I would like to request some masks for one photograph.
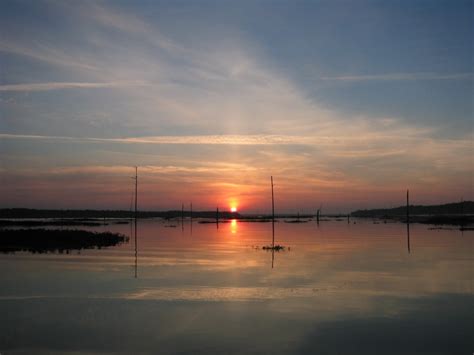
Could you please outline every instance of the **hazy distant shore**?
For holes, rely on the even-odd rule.
[[[62,210],[56,209],[39,209],[17,208],[7,208],[5,209],[0,209],[0,219],[33,219],[48,218],[71,219],[84,219],[123,218],[135,218],[135,212],[123,210],[103,210],[81,209]],[[182,216],[186,218],[192,217],[195,218],[216,218],[216,211],[205,211],[173,210],[168,211],[137,211],[137,218],[177,218]],[[218,213],[220,218],[240,218],[241,214],[223,211]]]
[[[469,225],[474,223],[474,201],[463,201],[461,202],[444,204],[440,205],[410,205],[408,209],[410,223],[419,223],[439,225]],[[350,216],[361,218],[374,218],[388,220],[394,220],[402,222],[407,222],[407,206],[401,206],[399,207],[384,209],[378,209],[360,210],[352,212]]]
[[[82,225],[91,226],[107,223],[120,223],[120,219],[130,219],[135,217],[135,213],[131,211],[119,210],[94,210],[90,209],[74,210],[42,209],[12,208],[0,209],[0,226],[20,225],[25,226],[61,225],[68,226]],[[440,225],[469,225],[474,223],[474,201],[465,201],[461,202],[438,205],[409,205],[410,222]],[[136,215],[139,219],[150,218],[177,219],[182,218],[196,218],[214,220],[218,217],[223,220],[230,219],[237,219],[250,222],[271,222],[271,214],[251,214],[246,215],[235,212],[220,211],[217,215],[217,211],[192,211],[171,210],[169,211],[138,211]],[[406,222],[407,214],[407,206],[394,207],[396,208],[359,210],[346,214],[321,215],[321,222],[323,217],[344,218],[370,218]],[[275,218],[292,218],[291,223],[316,218],[311,214],[276,214]],[[41,219],[51,219],[46,221]]]

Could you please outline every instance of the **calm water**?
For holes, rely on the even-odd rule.
[[[315,222],[296,224],[276,223],[276,242],[291,248],[274,254],[260,249],[271,242],[271,224],[237,222],[214,224],[185,223],[148,220],[138,222],[137,254],[133,234],[129,243],[112,248],[59,254],[0,254],[1,287],[0,292],[0,354],[37,353],[166,353],[380,354],[472,354],[474,350],[474,277],[473,248],[474,232],[460,232],[456,230],[431,230],[425,225],[411,225],[409,241],[406,226],[401,224],[374,224],[368,220],[322,222],[318,228]],[[129,235],[133,232],[130,225],[110,225],[87,229],[116,231]]]

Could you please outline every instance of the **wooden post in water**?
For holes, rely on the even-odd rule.
[[[193,222],[193,210],[192,201],[190,204],[190,232],[192,236]]]
[[[275,230],[274,225],[275,221],[274,208],[274,197],[273,182],[273,178],[271,175],[271,182],[272,200],[272,247],[273,251],[275,246],[274,244],[275,238]]]
[[[410,253],[410,228],[409,209],[409,189],[407,189],[406,202],[406,206],[407,212],[406,210],[407,226],[407,245],[408,253]]]
[[[409,191],[407,188],[406,203],[406,210],[407,208],[406,212],[407,224],[409,224],[410,223],[409,218]]]
[[[319,226],[320,216],[320,209],[317,210],[316,219],[317,223]]]
[[[181,222],[183,225],[184,219],[184,203],[182,203],[181,216]]]
[[[136,168],[135,183],[135,221],[137,218],[137,202],[138,194],[137,196],[138,190],[138,168],[136,165],[135,170]]]

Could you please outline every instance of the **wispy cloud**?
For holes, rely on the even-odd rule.
[[[365,136],[303,136],[281,135],[200,135],[176,136],[159,136],[137,137],[109,138],[85,137],[59,136],[35,135],[9,134],[0,134],[0,139],[21,139],[49,141],[69,141],[89,143],[91,142],[104,143],[145,144],[151,144],[164,145],[168,144],[183,145],[303,145],[325,147],[348,147],[361,146],[365,147],[362,153],[371,151],[376,154],[386,155],[383,151],[376,152],[375,146],[373,149],[366,149],[374,144],[383,144],[387,145],[390,141],[398,141],[401,139],[405,141],[420,141],[429,139],[429,137],[422,138],[418,135],[389,134],[379,133],[379,134],[367,132]],[[454,142],[463,142],[461,139]],[[356,154],[356,152],[352,152],[349,154]]]
[[[158,31],[149,24],[133,14],[122,12],[109,7],[105,7],[101,4],[97,2],[89,2],[83,7],[78,7],[83,10],[83,15],[92,19],[103,26],[116,29],[126,33],[132,33],[146,38],[151,43],[161,48],[170,51],[185,50],[177,44],[177,43]],[[75,4],[75,9],[77,9],[77,4]]]
[[[107,143],[142,144],[171,144],[202,145],[293,145],[302,145],[315,144],[315,139],[311,137],[276,135],[221,135],[191,136],[165,136],[143,137],[115,138],[70,137],[66,136],[25,135],[13,134],[0,134],[0,138],[7,139],[25,139],[50,141],[54,140],[59,141],[70,141],[90,143],[90,142]]]
[[[26,45],[23,43],[19,43],[15,41],[9,41],[2,39],[0,41],[0,52],[4,52],[11,53],[28,57],[55,65],[57,65],[91,71],[97,71],[98,67],[83,60],[79,60],[73,56],[54,46],[36,41],[32,41]]]
[[[321,80],[336,81],[396,81],[419,80],[472,80],[474,77],[474,73],[468,72],[443,74],[439,73],[425,72],[420,72],[416,73],[391,73],[385,74],[363,75],[356,75],[334,76],[322,77]]]
[[[468,135],[463,139],[435,139],[427,135],[423,136],[419,134],[408,135],[402,131],[391,134],[380,132],[374,132],[359,136],[301,136],[279,135],[238,135],[174,136],[108,138],[55,136],[35,135],[0,134],[0,139],[17,140],[29,140],[41,142],[76,143],[82,143],[89,148],[91,143],[102,144],[117,144],[157,146],[173,145],[210,147],[220,145],[238,146],[243,147],[261,146],[263,150],[253,157],[240,156],[238,160],[247,162],[250,166],[266,167],[270,161],[279,169],[289,166],[300,169],[303,173],[312,167],[317,168],[319,176],[324,171],[329,170],[331,165],[346,164],[345,170],[350,170],[350,167],[359,164],[365,164],[367,168],[380,166],[389,161],[397,161],[397,165],[385,167],[385,169],[398,169],[398,165],[404,164],[404,167],[429,164],[430,168],[468,171],[469,167],[469,152],[472,152],[472,137]],[[178,153],[168,162],[181,161],[186,165],[194,165]],[[285,147],[293,146],[303,150],[304,154],[295,155],[287,151]],[[313,159],[315,154],[317,158],[317,167]],[[216,152],[208,151],[211,157]],[[278,149],[274,154],[270,152]],[[227,166],[231,162],[225,162]],[[188,147],[182,149],[193,149]]]
[[[57,82],[35,83],[11,84],[4,85],[0,85],[0,91],[10,92],[37,91],[45,91],[67,89],[74,89],[97,88],[119,88],[149,85],[142,81],[118,81],[116,82],[97,83],[93,82]]]

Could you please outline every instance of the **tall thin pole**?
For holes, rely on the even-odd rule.
[[[130,223],[132,224],[133,220],[133,215],[132,211],[134,198],[134,194],[133,191],[131,196],[129,210]],[[134,179],[134,177],[131,178]]]
[[[407,211],[406,209],[407,224],[409,224],[410,223],[409,218],[409,191],[407,188],[406,203],[406,207]]]
[[[192,201],[190,204],[190,232],[192,236],[193,222],[193,214]]]
[[[275,230],[274,225],[275,221],[274,208],[274,197],[273,182],[273,178],[271,175],[271,182],[272,200],[272,249],[274,249],[275,235]]]
[[[135,170],[136,168],[135,183],[135,221],[137,218],[137,208],[138,190],[138,168],[136,165]]]
[[[410,253],[410,231],[409,208],[409,189],[407,189],[406,200],[406,214],[407,232],[407,243],[408,253]]]

